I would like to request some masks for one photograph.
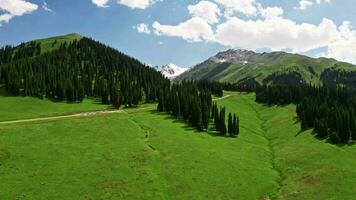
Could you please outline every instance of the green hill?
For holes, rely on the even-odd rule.
[[[325,58],[313,58],[301,55],[282,52],[262,53],[257,53],[245,50],[233,50],[231,49],[224,52],[221,52],[202,63],[197,65],[177,78],[179,80],[186,79],[205,80],[209,80],[234,83],[249,79],[254,79],[260,83],[267,79],[277,75],[280,76],[293,73],[296,78],[301,79],[307,82],[319,83],[321,75],[326,69],[330,69],[350,71],[356,71],[356,66],[351,64],[337,61],[337,60]]]
[[[36,40],[33,42],[37,42],[41,44],[41,53],[45,53],[50,51],[55,50],[59,48],[60,44],[73,42],[75,40],[79,40],[83,38],[83,36],[77,33],[71,33],[73,34],[69,34],[61,36],[52,37],[43,39]]]
[[[55,50],[59,49],[60,45],[65,43],[68,44],[76,40],[77,41],[78,41],[83,38],[83,36],[77,33],[72,33],[70,34],[46,38],[34,40],[27,42],[22,43],[16,47],[15,46],[14,54],[16,54],[17,50],[21,48],[23,48],[27,46],[35,45],[39,44],[41,49],[41,54],[47,53]]]

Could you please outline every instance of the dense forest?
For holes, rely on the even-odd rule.
[[[237,136],[239,133],[239,120],[236,114],[229,113],[228,124],[228,129],[226,126],[226,115],[225,108],[218,109],[217,105],[212,102],[212,94],[219,96],[223,95],[223,90],[224,85],[216,82],[206,82],[184,81],[181,82],[172,84],[173,85],[161,91],[159,98],[157,109],[161,112],[168,112],[173,116],[184,120],[200,131],[208,130],[210,122],[214,120],[215,130],[223,136]]]
[[[297,104],[296,111],[301,124],[301,129],[304,130],[312,128],[318,137],[323,139],[328,138],[330,142],[335,144],[340,143],[347,143],[351,140],[356,140],[356,92],[352,89],[344,87],[320,86],[316,86],[304,84],[292,86],[279,85],[261,86],[256,91],[256,102],[272,105],[284,105],[292,103]]]
[[[41,54],[41,47],[39,42],[24,43],[17,47],[6,46],[0,49],[0,83],[5,85],[6,90],[14,95],[32,96],[42,98],[47,98],[60,101],[65,100],[69,102],[81,102],[84,97],[99,97],[104,104],[111,104],[118,108],[120,105],[133,106],[137,105],[140,101],[149,102],[154,102],[158,97],[160,87],[169,87],[170,81],[164,78],[160,73],[149,67],[144,65],[137,60],[123,54],[114,49],[87,38],[83,39],[69,43],[61,43],[59,49],[43,54]],[[55,45],[56,41],[52,43]]]

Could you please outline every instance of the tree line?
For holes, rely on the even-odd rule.
[[[301,129],[306,130],[312,128],[319,138],[329,139],[331,143],[347,143],[351,140],[356,140],[356,91],[352,89],[344,87],[316,86],[305,84],[293,86],[274,86],[272,85],[259,87],[256,91],[256,102],[272,105],[274,104],[283,105],[292,103],[297,104],[296,108],[296,112],[301,123]]]
[[[171,87],[165,88],[161,91],[158,101],[157,111],[166,112],[177,118],[182,119],[190,124],[199,131],[208,131],[210,122],[213,121],[215,126],[215,130],[225,136],[237,136],[239,132],[239,121],[237,115],[229,113],[228,128],[226,128],[226,124],[225,116],[226,118],[225,108],[219,110],[216,104],[213,104],[212,97],[212,92],[217,92],[218,96],[222,90],[222,85],[217,83],[200,82],[192,81],[183,81],[172,84]],[[215,90],[217,85],[221,89]]]

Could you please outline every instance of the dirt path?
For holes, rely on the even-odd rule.
[[[0,125],[16,124],[23,123],[34,122],[49,121],[63,119],[71,118],[84,117],[95,116],[100,115],[104,115],[118,113],[127,113],[127,111],[132,112],[137,112],[150,109],[154,109],[153,105],[149,107],[139,108],[130,109],[112,110],[108,110],[94,111],[77,113],[73,114],[63,115],[58,116],[42,117],[29,119],[25,119],[6,121],[0,122]]]
[[[214,101],[218,101],[231,97],[231,95],[226,95],[226,96],[214,99],[212,100]]]
[[[49,117],[45,117],[28,119],[16,120],[0,122],[0,125],[13,124],[23,123],[32,122],[48,121],[62,119],[71,118],[82,117],[100,115],[116,113],[121,113],[125,111],[121,110],[102,110],[104,111],[99,111],[85,112],[67,115],[55,116]]]

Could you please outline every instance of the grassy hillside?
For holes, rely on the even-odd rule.
[[[5,121],[43,117],[54,116],[79,112],[90,111],[103,110],[109,108],[109,105],[104,105],[100,103],[94,99],[84,99],[83,103],[77,104],[73,103],[59,102],[55,103],[49,100],[42,100],[37,98],[29,97],[18,97],[8,96],[4,90],[3,86],[0,85],[0,118],[0,122]]]
[[[75,40],[79,40],[84,37],[76,33],[66,35],[53,37],[37,40],[35,40],[35,42],[39,42],[41,45],[41,53],[43,54],[59,48],[60,44],[67,43],[69,43]],[[56,40],[56,44],[55,42]]]
[[[301,75],[303,80],[307,82],[318,83],[320,82],[320,75],[325,69],[334,68],[339,70],[354,71],[356,70],[356,66],[351,64],[337,61],[333,59],[321,58],[316,59],[296,54],[289,54],[281,52],[268,53],[258,54],[244,63],[229,63],[231,62],[219,63],[215,62],[210,59],[194,67],[194,68],[178,77],[178,79],[212,80],[217,81],[235,83],[247,78],[252,78],[261,83],[267,78],[274,73],[285,74],[289,72],[296,72]]]
[[[299,133],[299,125],[295,120],[295,106],[277,107],[265,107],[254,102],[254,95],[243,95],[229,92],[227,97],[219,100],[219,105],[227,106],[227,111],[239,112],[241,119],[241,135],[237,138],[227,138],[205,133],[197,133],[183,123],[155,111],[155,105],[148,105],[134,109],[126,109],[124,113],[44,122],[12,125],[0,125],[0,193],[0,199],[258,199],[354,199],[356,170],[356,146],[343,146],[339,147],[314,139],[310,132]],[[4,104],[0,104],[0,110],[4,109]]]

